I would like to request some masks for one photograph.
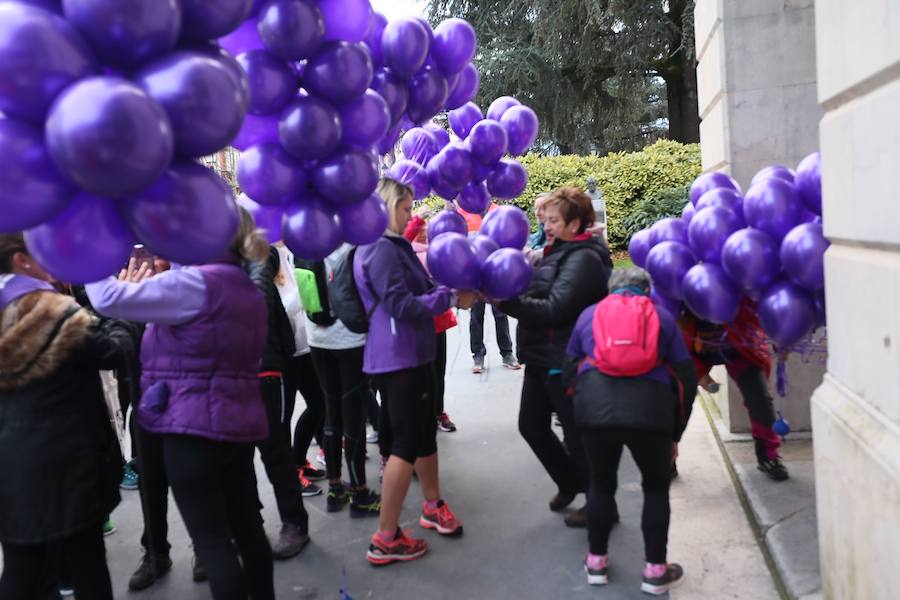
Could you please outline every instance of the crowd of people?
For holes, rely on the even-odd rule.
[[[683,579],[683,568],[668,561],[669,487],[697,384],[710,386],[709,366],[724,363],[739,386],[752,417],[760,469],[775,480],[787,478],[771,428],[774,412],[765,377],[771,363],[764,343],[747,344],[759,326],[748,303],[735,323],[716,327],[688,315],[672,315],[650,303],[650,276],[638,269],[614,269],[589,197],[582,189],[566,187],[541,196],[535,206],[539,228],[525,249],[535,268],[529,288],[517,299],[500,302],[468,290],[451,290],[433,281],[425,265],[427,208],[413,215],[413,191],[387,178],[378,187],[389,213],[389,227],[376,243],[356,248],[344,245],[322,261],[298,260],[282,245],[270,246],[245,210],[232,246],[220,257],[203,265],[177,266],[136,256],[119,276],[78,288],[55,281],[28,252],[22,234],[0,236],[0,538],[3,554],[0,600],[58,598],[60,586],[71,587],[79,598],[113,598],[102,535],[123,488],[139,487],[144,520],[143,559],[128,583],[132,591],[150,587],[172,568],[168,535],[168,490],[172,492],[194,547],[193,579],[207,581],[214,599],[274,599],[273,560],[297,556],[309,541],[309,518],[303,500],[326,491],[326,510],[378,521],[365,558],[375,566],[418,559],[428,551],[428,543],[399,528],[401,509],[415,473],[424,497],[418,524],[443,536],[461,536],[464,527],[440,491],[437,432],[457,430],[444,407],[448,330],[458,325],[455,311],[469,309],[473,373],[485,370],[484,314],[491,304],[503,367],[524,370],[517,429],[558,489],[549,502],[550,511],[562,511],[584,492],[587,504],[565,516],[566,526],[587,527],[589,542],[584,566],[589,584],[608,583],[610,531],[619,518],[615,497],[619,459],[627,446],[641,472],[644,496],[642,523],[645,547],[642,591],[660,595]],[[281,525],[273,544],[263,529],[254,459],[257,448],[273,489]],[[366,422],[373,424],[382,469],[380,494],[366,481]],[[110,416],[129,409],[132,456],[126,463]],[[318,441],[324,472],[307,459],[313,439]],[[292,428],[298,391],[306,406]],[[516,349],[509,332],[508,316],[517,319]],[[357,293],[357,307],[334,291]],[[552,429],[554,414],[563,429],[562,441]],[[466,219],[476,234],[481,215]],[[106,383],[116,373],[115,395]]]

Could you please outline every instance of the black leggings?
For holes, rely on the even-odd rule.
[[[547,368],[526,366],[518,422],[519,431],[552,479],[562,492],[571,493],[587,492],[588,478],[588,464],[581,438],[575,426],[572,401],[565,393],[560,375],[549,375]],[[551,428],[551,415],[555,411],[563,428],[564,444]]]
[[[164,440],[164,454],[166,469],[175,499],[192,540],[197,555],[207,572],[212,595],[215,600],[271,600],[275,598],[271,549],[263,528],[253,467],[253,446],[249,444],[217,442],[193,436],[165,435]]]
[[[102,600],[112,600],[113,594],[107,564],[101,522],[96,525],[58,541],[41,544],[22,545],[3,543],[3,573],[0,579],[0,600],[57,600],[61,565],[66,564],[68,584],[72,586],[79,598]]]
[[[446,332],[437,334],[437,346],[435,364],[435,399],[437,410],[439,414],[444,412],[445,381],[447,364],[447,336]]]
[[[431,456],[437,452],[436,434],[437,436],[436,406],[434,398],[434,364],[427,364],[422,366],[389,373],[376,375],[375,378],[382,400],[379,432],[381,451],[384,456],[396,456],[410,463],[415,463],[416,459]]]
[[[296,465],[302,467],[307,463],[307,454],[312,438],[316,439],[320,447],[324,447],[322,430],[325,418],[325,400],[312,358],[311,354],[307,354],[291,358],[283,375],[285,389],[286,411],[284,425],[288,440],[291,439],[290,426],[295,406],[297,391],[301,394],[306,404],[306,408],[299,418],[293,432],[293,455]]]
[[[605,429],[581,432],[590,465],[591,476],[587,512],[590,553],[603,555],[608,553],[608,541],[616,512],[615,498],[618,468],[624,445],[628,447],[641,473],[644,498],[642,517],[642,528],[647,562],[660,564],[666,562],[667,541],[670,516],[669,489],[671,473],[672,447],[671,435],[666,433],[623,429]]]
[[[147,431],[138,425],[133,433],[133,445],[140,446],[137,465],[137,469],[140,475],[138,481],[142,511],[144,519],[144,531],[141,537],[141,545],[155,556],[167,556],[171,547],[167,539],[168,531],[167,515],[168,511],[168,496],[169,484],[164,464],[163,445],[164,436]]]
[[[326,458],[326,469],[328,477],[332,481],[340,479],[342,448],[346,459],[351,485],[356,489],[366,487],[365,452],[366,389],[369,384],[362,370],[364,347],[343,350],[327,350],[314,348],[311,353],[325,397],[326,413],[324,432],[324,447]]]

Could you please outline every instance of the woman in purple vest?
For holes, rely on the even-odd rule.
[[[399,527],[399,514],[415,468],[425,499],[419,522],[422,527],[436,530],[443,535],[460,535],[463,527],[440,495],[436,437],[437,430],[435,388],[436,335],[432,319],[454,306],[470,308],[474,300],[472,292],[456,293],[432,282],[408,241],[402,235],[411,215],[413,192],[409,187],[390,179],[384,179],[378,190],[388,207],[389,227],[384,236],[373,244],[359,248],[355,256],[354,277],[367,313],[371,315],[364,353],[364,371],[372,376],[382,397],[379,432],[383,449],[391,449],[384,472],[379,530],[372,538],[367,558],[375,565],[414,560],[424,555],[428,547],[426,541],[407,537]]]
[[[214,599],[274,599],[272,553],[263,528],[252,462],[253,444],[268,438],[267,416],[260,397],[258,373],[267,333],[267,310],[264,298],[241,267],[241,260],[264,260],[269,246],[245,210],[241,210],[240,227],[231,247],[223,256],[206,264],[173,270],[143,281],[121,282],[112,278],[86,287],[94,308],[102,314],[123,319],[149,323],[142,342],[142,399],[137,413],[143,428],[162,435],[166,472],[178,506],[195,547],[196,554],[205,567]]]

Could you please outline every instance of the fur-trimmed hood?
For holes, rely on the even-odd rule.
[[[40,291],[23,296],[5,308],[0,314],[0,391],[24,386],[47,377],[60,368],[89,337],[94,319],[89,312],[81,308],[72,298],[54,292]]]

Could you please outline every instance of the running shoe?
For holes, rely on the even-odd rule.
[[[347,505],[350,500],[350,495],[348,489],[342,484],[336,486],[334,485],[330,486],[326,496],[326,508],[327,512],[339,512]]]
[[[676,563],[662,564],[653,564],[647,563],[644,569],[641,591],[647,594],[654,595],[661,595],[680,584],[683,580],[684,576],[684,572],[682,567]]]
[[[366,559],[375,566],[381,566],[400,561],[411,561],[422,557],[428,550],[428,546],[425,540],[410,538],[407,533],[398,528],[395,538],[389,542],[384,541],[380,535],[376,533],[372,538]]]
[[[316,461],[320,464],[324,466],[326,466],[326,461],[324,449],[320,447],[318,451],[317,452]]]
[[[782,481],[789,478],[789,474],[780,457],[776,457],[775,459],[771,460],[758,461],[758,470],[766,474],[770,478],[777,481]]]
[[[361,518],[373,516],[379,516],[381,508],[381,500],[380,495],[368,489],[364,489],[353,493],[350,505],[350,514],[351,518]]]
[[[443,500],[439,500],[436,508],[432,509],[429,508],[428,502],[423,502],[423,511],[420,517],[419,523],[423,528],[436,530],[439,534],[447,536],[458,536],[463,534],[463,527],[449,506]]]
[[[455,425],[450,419],[446,412],[440,413],[437,418],[438,424],[439,429],[444,432],[454,432],[458,429]]]
[[[587,577],[588,585],[604,585],[608,584],[608,555],[604,556],[600,556],[588,554],[585,560],[584,567]]]
[[[135,461],[130,461],[125,464],[123,471],[123,476],[120,485],[121,488],[125,490],[134,490],[138,489],[139,476],[133,467]]]
[[[115,533],[117,529],[115,525],[111,519],[107,519],[103,526],[103,536],[109,536]]]
[[[479,374],[483,373],[485,369],[484,364],[484,356],[475,356],[473,365],[472,370],[472,374]]]
[[[322,488],[306,479],[301,473],[299,476],[301,486],[302,496],[305,497],[309,497],[316,496],[322,494]]]
[[[314,468],[308,460],[307,460],[304,466],[299,468],[303,477],[310,481],[318,481],[326,479],[326,472],[323,470]]]
[[[366,438],[366,442],[369,444],[378,444],[379,442],[379,435],[378,431],[373,431],[372,433],[368,434]]]
[[[65,585],[61,585],[58,589],[59,595],[62,597],[70,597],[74,596],[74,590],[72,587]]]
[[[519,370],[523,367],[512,354],[507,354],[502,357],[502,365],[506,368],[512,370]]]

